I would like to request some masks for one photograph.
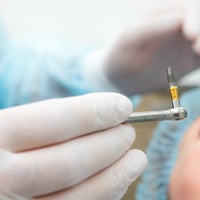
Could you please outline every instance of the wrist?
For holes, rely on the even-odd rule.
[[[85,58],[84,65],[83,75],[85,79],[90,84],[88,85],[92,85],[93,89],[95,89],[95,91],[102,91],[117,92],[121,93],[121,92],[115,85],[110,82],[105,72],[105,69],[107,57],[109,49],[100,49],[90,54]]]

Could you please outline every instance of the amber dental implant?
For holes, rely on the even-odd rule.
[[[179,96],[178,91],[178,87],[176,83],[175,77],[171,67],[170,67],[168,68],[167,69],[167,77],[169,85],[169,89],[171,96],[172,100],[172,104],[173,108],[179,108],[180,106]]]

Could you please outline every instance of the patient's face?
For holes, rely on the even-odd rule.
[[[200,200],[200,119],[199,117],[192,125],[188,130],[184,136],[180,147],[178,158],[174,167],[170,180],[169,190],[169,194],[170,200]]]

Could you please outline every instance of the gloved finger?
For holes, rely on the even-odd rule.
[[[1,134],[0,147],[12,151],[21,151],[50,145],[66,141],[70,139],[100,130],[109,128],[119,124],[126,120],[132,111],[132,105],[130,100],[126,97],[120,94],[114,93],[95,93],[81,96],[62,99],[55,99],[13,108],[0,111],[0,126]]]
[[[10,167],[9,171],[5,171],[2,177],[10,177],[4,187],[16,194],[28,197],[38,196],[48,194],[68,188],[77,184],[112,164],[125,154],[130,148],[135,138],[135,133],[133,127],[130,125],[120,125],[113,128],[102,131],[95,134],[92,134],[82,137],[60,144],[49,147],[23,153],[19,153],[19,158],[14,165]]]
[[[173,10],[169,12],[163,13],[158,16],[158,15],[155,16],[153,15],[143,22],[141,26],[140,24],[137,28],[137,37],[139,38],[135,38],[136,42],[138,39],[138,44],[142,42],[141,41],[144,43],[154,41],[159,38],[162,38],[168,34],[176,32],[179,28],[180,29],[183,18],[183,13],[182,9],[177,9],[179,10]],[[135,37],[135,34],[133,34],[133,37]],[[129,39],[128,37],[128,39],[127,42]]]
[[[164,14],[166,13],[181,12],[183,13],[182,22],[182,29],[183,33],[188,40],[194,41],[196,40],[200,32],[200,22],[199,24],[200,18],[200,9],[199,4],[198,4],[194,2],[193,3],[189,2],[181,2],[174,3],[174,2],[172,3],[162,4],[162,7],[159,9],[154,13],[155,17],[159,17]]]
[[[194,3],[190,3],[185,5],[184,14],[183,27],[182,29],[185,36],[190,40],[194,42],[197,39],[200,34],[200,10],[199,5],[198,5]]]
[[[193,42],[192,49],[193,49],[195,53],[200,54],[200,34],[199,36],[194,43]]]
[[[142,152],[138,150],[130,150],[119,160],[116,163],[104,170],[90,178],[78,185],[67,190],[50,195],[45,197],[37,198],[37,200],[43,200],[66,199],[75,200],[79,199],[96,200],[117,200],[122,198],[128,188],[129,185],[143,172],[147,165],[147,160],[146,155]]]

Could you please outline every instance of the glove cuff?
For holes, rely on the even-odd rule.
[[[104,69],[105,65],[106,57],[108,54],[108,49],[102,49],[95,51],[96,52],[90,54],[85,58],[84,65],[83,75],[85,80],[95,89],[95,91],[102,92],[116,92],[121,93],[121,91],[117,88],[110,82],[106,76]]]

